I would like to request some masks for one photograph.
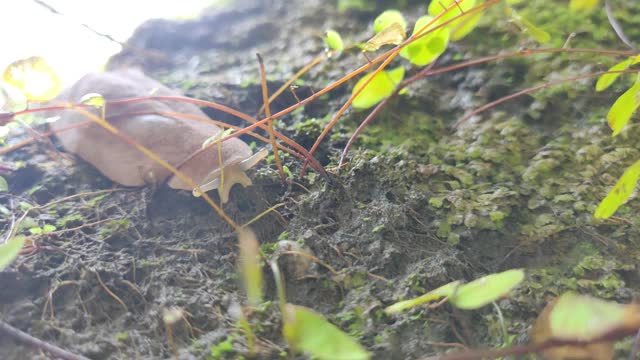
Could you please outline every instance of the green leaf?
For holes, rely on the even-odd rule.
[[[610,86],[622,73],[618,72],[608,73],[604,74],[599,77],[595,87],[596,91],[600,91],[604,90]],[[615,71],[619,71],[626,70],[632,64],[633,58],[628,59],[616,64],[607,70],[611,72]]]
[[[56,230],[56,227],[53,225],[49,224],[45,224],[42,229],[42,232],[46,234],[52,232]]]
[[[523,269],[513,269],[503,272],[489,275],[460,286],[456,292],[450,297],[449,302],[453,305],[461,309],[470,310],[476,309],[491,303],[506,295],[523,280],[525,275]]]
[[[403,48],[400,53],[401,56],[407,59],[412,63],[418,66],[424,66],[432,62],[444,52],[448,44],[450,31],[448,27],[444,28],[441,28],[425,35]],[[423,16],[417,20],[414,29],[414,34],[433,20],[433,18],[428,16]],[[428,32],[430,28],[426,28],[422,33]],[[433,23],[430,27],[435,27],[438,23]]]
[[[352,103],[355,108],[360,108],[364,109],[369,108],[386,98],[392,94],[397,84],[401,82],[404,77],[404,67],[399,67],[389,71],[382,71],[375,76],[358,96],[356,96]],[[373,73],[366,75],[357,82],[351,94],[355,94],[373,74]]]
[[[403,16],[401,12],[397,10],[386,10],[377,17],[374,21],[374,32],[377,34],[384,30],[386,28],[390,26],[395,23],[399,24],[404,31],[407,25],[406,21]]]
[[[338,51],[342,51],[344,48],[344,44],[340,34],[337,32],[333,30],[327,30],[326,35],[323,39],[328,48]]]
[[[618,208],[628,199],[636,185],[640,176],[640,161],[636,161],[632,166],[628,168],[613,188],[601,202],[595,212],[594,217],[601,219],[606,219],[613,215]]]
[[[26,237],[21,235],[19,235],[10,239],[6,242],[0,246],[0,271],[1,271],[17,258],[24,244]]]
[[[9,189],[8,184],[5,178],[1,176],[0,177],[0,192],[7,192]]]
[[[401,301],[393,304],[389,306],[384,311],[389,314],[397,313],[413,307],[421,305],[428,302],[435,301],[447,296],[451,296],[459,285],[461,281],[454,281],[429,292],[419,297],[413,299]]]
[[[290,346],[296,350],[310,354],[312,358],[320,360],[361,360],[370,359],[370,354],[365,351],[365,349],[354,340],[338,328],[310,309],[304,307],[286,303],[285,308],[283,331],[284,335]]]
[[[628,122],[633,114],[637,109],[640,104],[640,81],[636,81],[635,84],[624,93],[614,102],[607,115],[608,124],[613,131],[613,136],[618,135]]]
[[[441,23],[465,12],[472,8],[476,5],[476,0],[466,0],[450,8],[440,19]],[[432,0],[428,8],[428,14],[433,17],[435,17],[446,10],[446,9],[453,4],[455,0]],[[460,20],[465,18],[464,17],[455,21],[450,24],[451,27],[455,27]]]

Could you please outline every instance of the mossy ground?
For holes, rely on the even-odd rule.
[[[604,93],[594,93],[592,81],[573,82],[514,100],[480,115],[455,131],[449,127],[466,112],[515,91],[553,79],[607,68],[616,61],[612,57],[556,54],[506,60],[446,74],[414,84],[409,94],[393,100],[361,137],[346,166],[338,172],[335,163],[350,134],[368,111],[350,111],[318,150],[318,158],[332,170],[330,183],[313,173],[282,187],[272,162],[253,171],[254,187],[234,190],[224,210],[239,223],[245,223],[269,207],[284,201],[285,205],[251,225],[268,253],[279,239],[302,243],[337,273],[315,264],[303,277],[285,270],[288,301],[315,309],[355,337],[380,359],[409,359],[456,350],[443,344],[491,347],[503,345],[498,315],[492,307],[470,312],[455,311],[447,306],[432,310],[421,308],[390,318],[381,309],[398,300],[413,297],[452,280],[468,280],[510,268],[527,268],[526,282],[499,304],[512,342],[524,342],[535,317],[551,298],[569,289],[624,303],[640,296],[640,223],[638,202],[633,199],[609,221],[594,220],[592,211],[626,168],[640,157],[637,144],[640,128],[635,124],[613,139],[603,117],[624,83]],[[172,354],[162,319],[164,309],[182,308],[185,320],[174,324],[175,340],[181,359],[246,359],[246,342],[233,310],[244,300],[236,274],[237,238],[206,204],[184,193],[163,189],[127,189],[104,193],[92,193],[114,187],[86,164],[69,165],[42,146],[30,146],[5,158],[7,162],[25,161],[26,167],[8,176],[14,199],[2,204],[15,212],[44,204],[75,194],[85,195],[29,212],[33,226],[56,225],[56,233],[35,236],[40,251],[21,257],[11,269],[0,274],[0,312],[3,320],[38,337],[94,359],[170,358]],[[159,58],[126,51],[112,60],[111,67],[135,63],[152,75],[198,98],[218,101],[252,114],[260,105],[256,52],[263,54],[274,88],[322,51],[321,33],[331,27],[353,42],[367,38],[373,18],[391,2],[376,10],[339,13],[325,3],[239,2],[234,9],[215,11],[197,21],[154,21],[141,28],[130,41],[131,47],[153,50],[163,55]],[[552,5],[543,0],[526,2],[519,12],[552,34],[554,46],[562,46],[570,32],[577,32],[571,47],[621,48],[602,11],[585,18],[568,12],[563,4]],[[493,9],[475,33],[452,47],[441,60],[441,64],[535,45],[504,19],[501,10]],[[350,90],[342,88],[279,121],[279,127],[308,149]],[[259,341],[259,358],[281,358],[284,350],[276,303],[268,302],[250,317]],[[315,91],[367,60],[353,51],[319,66],[303,79],[299,92]],[[640,5],[629,1],[616,13],[632,39],[639,40]],[[0,359],[42,358],[46,356],[1,339]],[[424,14],[427,5],[408,2],[402,10],[408,14]],[[276,299],[271,277],[267,276],[267,298]],[[300,164],[288,157],[284,161],[296,174]],[[274,106],[281,108],[295,102],[291,95]],[[11,223],[11,212],[3,215],[5,225]]]

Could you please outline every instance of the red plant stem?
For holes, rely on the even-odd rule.
[[[18,342],[22,343],[31,347],[39,349],[59,358],[66,360],[91,360],[83,356],[75,354],[39,339],[32,336],[0,320],[0,332],[4,333]]]
[[[132,112],[112,117],[108,117],[108,119],[125,116],[133,116],[153,114],[161,116],[170,117],[184,118],[197,121],[211,123],[224,128],[230,128],[236,130],[244,129],[242,127],[229,124],[224,122],[211,119],[207,117],[203,117],[194,115],[174,112],[150,111],[141,111],[139,112]],[[301,160],[305,160],[305,156],[296,151],[281,144],[277,143],[277,147],[282,150]],[[247,134],[269,145],[270,140],[254,132],[248,132]]]
[[[390,97],[383,100],[369,115],[359,126],[349,140],[342,153],[338,168],[341,167],[349,151],[355,140],[363,130],[377,115],[386,104],[390,98],[397,96],[400,90],[416,81],[427,77],[457,70],[475,65],[497,60],[513,57],[544,53],[592,53],[630,56],[635,54],[629,51],[604,50],[592,49],[535,49],[533,50],[524,50],[516,52],[489,56],[460,63],[433,70],[430,69],[433,63],[415,75],[401,83]],[[476,110],[478,113],[487,109],[483,108]],[[476,114],[475,112],[467,116],[471,117]],[[632,72],[629,69],[621,72]],[[505,98],[502,102],[509,100]],[[459,125],[457,122],[454,127]],[[534,88],[532,91],[538,90]]]
[[[178,101],[185,102],[207,107],[213,108],[234,116],[251,123],[251,125],[220,139],[211,142],[208,146],[197,151],[181,163],[176,166],[179,167],[189,160],[207,149],[231,138],[239,136],[248,132],[258,127],[265,129],[267,122],[278,117],[273,115],[259,121],[246,114],[223,105],[208,101],[189,98],[181,96],[150,96],[148,97],[142,97],[130,98],[119,100],[110,101],[109,104],[122,104],[156,100],[163,101]],[[281,140],[304,155],[307,159],[311,159],[314,169],[322,175],[326,177],[326,173],[318,161],[314,158],[299,144],[278,132],[274,131],[275,136],[279,137]]]
[[[589,341],[554,339],[553,338],[537,344],[529,344],[501,349],[477,350],[471,350],[455,354],[441,356],[425,357],[418,360],[467,360],[490,359],[512,356],[518,356],[533,353],[539,353],[547,349],[564,346],[568,346],[583,347],[588,345],[619,340],[635,333],[638,329],[623,329],[625,328],[612,331],[604,335]]]
[[[397,56],[404,47],[424,36],[445,26],[463,16],[482,10],[500,2],[502,0],[492,0],[472,8],[465,12],[426,31],[429,27],[441,18],[448,11],[458,6],[465,0],[457,0],[421,28],[401,44],[392,49],[390,55],[387,56],[383,62],[362,85],[356,92],[351,95],[347,101],[335,115],[316,140],[309,152],[312,155],[328,133],[352,103],[355,98],[360,94],[375,77],[378,74]],[[300,174],[302,176],[304,175],[308,161],[303,164]]]
[[[589,78],[591,78],[605,74],[612,73],[637,73],[639,70],[628,70],[614,71],[603,71],[581,75],[554,81],[528,88],[509,95],[496,100],[478,108],[458,120],[452,127],[455,129],[464,123],[473,116],[496,106],[500,104],[526,94],[534,92],[541,89],[557,85],[568,82]]]

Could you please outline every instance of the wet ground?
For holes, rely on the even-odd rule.
[[[234,188],[224,211],[242,225],[272,206],[283,204],[252,224],[267,256],[277,256],[278,244],[288,240],[303,245],[326,266],[316,263],[301,274],[282,256],[288,301],[313,308],[360,341],[378,359],[414,359],[459,349],[456,343],[471,347],[496,347],[504,345],[498,313],[491,306],[472,312],[456,311],[448,306],[435,309],[419,308],[397,316],[384,315],[383,308],[396,301],[413,297],[453,280],[468,280],[510,268],[527,268],[527,280],[499,305],[512,343],[525,343],[529,328],[544,305],[555,296],[569,289],[624,303],[640,297],[640,203],[632,198],[610,221],[594,220],[593,211],[627,166],[640,158],[637,143],[640,128],[635,123],[614,139],[603,118],[609,106],[629,83],[619,83],[605,93],[594,93],[592,80],[571,82],[502,104],[453,131],[450,126],[467,112],[517,90],[548,81],[605,69],[617,60],[607,56],[555,54],[502,60],[416,82],[409,93],[391,101],[359,140],[342,170],[336,167],[339,155],[355,127],[365,118],[369,111],[349,111],[319,148],[316,156],[329,171],[330,182],[313,172],[299,179],[300,162],[289,156],[284,161],[294,175],[282,186],[273,160],[249,172],[255,185],[246,189]],[[200,198],[165,188],[124,189],[113,184],[84,162],[71,162],[44,143],[21,148],[2,159],[21,168],[7,175],[11,196],[2,197],[4,227],[28,210],[20,231],[54,225],[55,231],[30,236],[40,250],[21,256],[11,268],[1,273],[0,314],[2,320],[39,338],[92,359],[153,359],[174,357],[163,318],[164,311],[177,308],[183,317],[171,329],[180,359],[246,359],[247,343],[237,323],[238,307],[245,302],[236,268],[238,253],[236,234]],[[373,19],[384,9],[398,6],[378,2],[375,9],[336,11],[336,6],[320,2],[238,2],[231,9],[214,9],[198,20],[156,20],[143,25],[128,42],[128,48],[111,60],[110,67],[140,66],[151,76],[194,97],[219,102],[254,115],[262,103],[256,52],[264,57],[271,88],[275,89],[324,50],[321,36],[326,28],[335,28],[351,43],[368,39]],[[520,12],[552,34],[552,47],[561,47],[573,31],[572,47],[623,49],[602,12],[587,16],[571,15],[563,4],[550,9],[547,1],[531,1]],[[451,46],[438,65],[537,46],[503,17],[503,9],[492,9],[474,34]],[[279,121],[278,128],[308,149],[350,92],[353,81]],[[268,302],[249,316],[257,334],[260,360],[282,358],[287,346],[282,339],[273,278],[265,266]],[[302,98],[368,61],[357,50],[322,63],[303,77],[295,94]],[[616,12],[631,38],[640,41],[640,6],[629,3]],[[46,359],[46,355],[0,338],[0,359]],[[411,19],[426,12],[425,4],[409,2],[399,8]],[[276,110],[296,103],[289,93],[274,104]],[[209,116],[241,125],[241,121],[207,110]],[[629,350],[629,341],[619,344],[619,355]]]

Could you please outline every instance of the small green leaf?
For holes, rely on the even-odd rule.
[[[386,28],[390,26],[395,23],[399,24],[404,31],[407,25],[406,21],[403,16],[401,12],[397,10],[386,10],[377,17],[374,22],[374,32],[377,34],[384,30]]]
[[[614,102],[607,115],[608,124],[613,131],[613,136],[618,135],[628,122],[633,114],[640,105],[640,81],[636,81],[635,84],[624,93]]]
[[[9,189],[8,184],[5,178],[1,176],[0,177],[0,192],[7,192]]]
[[[42,228],[38,227],[32,227],[28,229],[29,233],[33,235],[38,235],[42,234],[43,230]]]
[[[342,51],[344,48],[344,44],[341,35],[337,32],[333,30],[327,30],[326,35],[323,39],[328,48],[338,51]]]
[[[102,109],[105,105],[105,101],[104,97],[100,94],[96,93],[88,93],[81,97],[81,98],[79,102],[93,107],[97,109]]]
[[[292,348],[296,350],[310,354],[312,358],[320,360],[363,360],[370,359],[370,354],[366,352],[362,346],[338,328],[310,309],[304,307],[286,303],[285,308],[283,331],[285,337]]]
[[[0,246],[0,271],[1,271],[17,258],[24,244],[26,237],[21,235],[19,235],[10,239]]]
[[[356,108],[360,108],[364,109],[369,108],[386,98],[392,94],[397,84],[401,82],[404,77],[404,67],[399,67],[389,71],[382,71],[373,78],[366,87],[353,101],[353,106]],[[357,82],[352,92],[354,94],[361,88],[368,79],[372,77],[373,73],[366,75]]]
[[[640,176],[640,161],[636,161],[632,166],[628,168],[613,188],[601,202],[595,212],[594,217],[601,219],[606,219],[613,215],[618,208],[628,199],[636,185]]]
[[[397,313],[413,307],[418,306],[431,301],[435,301],[447,296],[451,296],[459,285],[461,281],[454,281],[429,292],[419,297],[413,299],[401,301],[393,304],[386,308],[385,312],[389,314]]]
[[[42,232],[46,234],[52,232],[56,230],[56,227],[53,225],[49,224],[45,224],[42,229]]]
[[[450,31],[448,27],[446,27],[431,32],[408,45],[401,50],[400,55],[401,56],[407,59],[413,64],[420,66],[424,66],[432,62],[446,50],[449,40]],[[414,29],[414,34],[433,20],[433,18],[429,16],[423,16],[417,20]],[[429,32],[431,27],[434,27],[438,24],[434,23],[428,28],[423,30],[422,34]]]
[[[522,281],[525,275],[523,269],[514,269],[503,272],[489,275],[460,286],[454,294],[449,300],[451,304],[461,309],[470,310],[476,309],[495,301],[504,296]]]

